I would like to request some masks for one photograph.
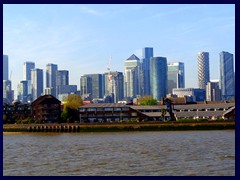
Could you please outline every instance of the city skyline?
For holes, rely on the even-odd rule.
[[[137,57],[142,58],[142,48],[147,47],[153,47],[155,57],[160,56],[167,57],[167,62],[183,62],[185,65],[186,87],[198,87],[197,82],[197,53],[201,51],[209,52],[210,74],[210,80],[215,79],[219,79],[219,52],[224,51],[231,52],[235,58],[235,9],[234,5],[219,4],[209,5],[167,5],[163,4],[155,5],[140,5],[136,4],[130,5],[51,5],[9,5],[3,5],[3,54],[8,55],[9,65],[9,74],[12,74],[12,87],[16,92],[18,83],[22,80],[23,68],[23,63],[27,61],[35,62],[36,68],[44,69],[44,77],[46,72],[46,65],[49,63],[57,64],[60,69],[65,69],[69,71],[69,84],[76,84],[80,90],[79,84],[81,75],[85,74],[106,73],[110,56],[112,56],[112,60],[110,64],[111,71],[117,71],[124,72],[124,62],[131,54],[135,54]]]

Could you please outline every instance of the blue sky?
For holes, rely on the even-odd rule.
[[[219,52],[223,51],[227,51],[235,55],[235,5],[219,4],[220,5],[198,4],[180,4],[176,5],[158,4],[151,5],[141,4],[111,5],[103,4],[96,5],[80,4],[58,5],[52,4],[32,5],[22,4],[14,5],[8,4],[3,6],[3,53],[9,55],[9,75],[12,70],[12,77],[13,89],[17,90],[17,84],[23,79],[23,63],[26,61],[34,61],[37,68],[46,69],[46,63],[53,63],[58,64],[58,70],[69,70],[70,76],[70,84],[74,84],[79,86],[80,76],[89,73],[102,73],[106,72],[108,62],[111,54],[112,58],[110,64],[111,70],[123,71],[124,65],[124,61],[130,56],[135,53],[141,59],[143,47],[154,47],[154,56],[160,56],[167,57],[168,62],[180,61],[185,63],[185,71],[186,87],[197,87],[197,53],[200,51],[206,51],[210,53],[210,79],[219,79]]]

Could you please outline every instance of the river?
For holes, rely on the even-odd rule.
[[[106,133],[3,133],[3,175],[6,176],[102,176],[178,176],[235,176],[235,130],[223,130],[221,131],[175,131],[153,132],[128,132]]]

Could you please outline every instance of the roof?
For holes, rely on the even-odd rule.
[[[130,56],[127,60],[141,60],[134,54]]]
[[[125,104],[119,103],[99,103],[97,104],[87,104],[80,107],[81,108],[99,108],[114,107],[131,107]]]
[[[61,100],[60,102],[58,99],[51,95],[44,95],[42,96],[41,96],[32,102],[32,105],[42,104],[43,102],[45,103],[48,102],[46,103],[51,103],[55,102],[56,103],[61,104]]]

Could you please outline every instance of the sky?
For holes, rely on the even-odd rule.
[[[175,4],[121,4],[116,5],[106,4],[38,4],[3,4],[3,54],[9,55],[9,75],[11,74],[12,87],[15,91],[15,99],[17,92],[17,85],[23,78],[23,63],[27,61],[31,61],[35,62],[35,67],[44,70],[44,79],[45,77],[47,63],[57,64],[59,70],[69,70],[69,81],[71,85],[77,85],[79,90],[80,84],[80,77],[84,74],[103,73],[107,72],[107,65],[110,64],[111,71],[118,71],[123,72],[124,68],[124,61],[133,54],[142,59],[142,48],[147,47],[153,47],[155,57],[161,56],[167,58],[167,62],[184,62],[185,66],[185,83],[186,87],[198,87],[197,78],[197,53],[201,51],[209,52],[210,64],[210,79],[213,80],[219,79],[219,52],[226,51],[231,53],[235,56],[235,4]]]

